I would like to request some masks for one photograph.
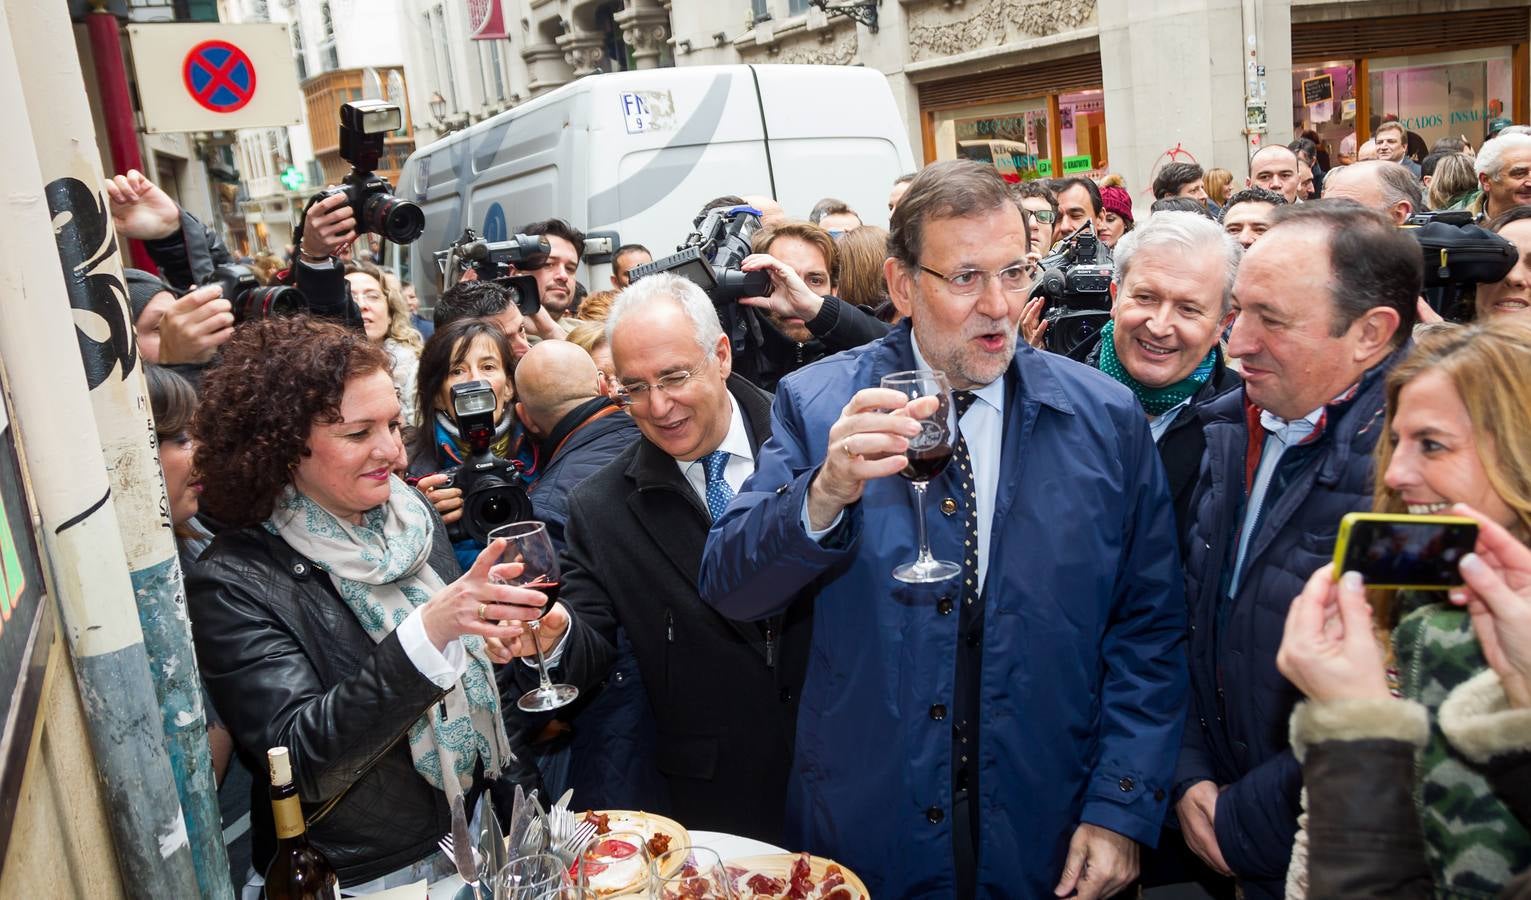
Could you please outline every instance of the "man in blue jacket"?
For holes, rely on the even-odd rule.
[[[1189,847],[1217,871],[1238,876],[1245,898],[1281,898],[1295,832],[1302,775],[1288,744],[1287,721],[1299,694],[1274,665],[1289,605],[1311,573],[1331,558],[1341,516],[1372,508],[1372,452],[1382,426],[1386,372],[1403,353],[1414,319],[1423,266],[1419,245],[1380,213],[1337,200],[1276,208],[1270,230],[1244,255],[1234,287],[1235,320],[1227,351],[1242,362],[1243,386],[1200,408],[1206,443],[1186,561],[1192,701],[1176,778],[1177,815]]]
[[[728,617],[756,620],[782,611],[800,590],[814,591],[814,627],[787,800],[788,841],[847,863],[878,897],[1109,895],[1135,877],[1139,844],[1153,844],[1165,811],[1185,705],[1184,616],[1174,522],[1163,470],[1141,408],[1127,389],[1088,367],[1016,343],[1018,322],[1031,284],[1026,220],[993,168],[968,161],[929,165],[915,179],[893,215],[887,273],[892,301],[910,320],[880,340],[811,365],[781,381],[773,411],[773,429],[753,476],[710,533],[701,576],[702,596]],[[937,558],[962,561],[963,574],[948,581],[913,586],[893,579],[892,570],[915,557],[918,529],[910,486],[900,477],[909,436],[920,431],[901,394],[877,387],[885,374],[918,368],[944,370],[956,390],[962,439],[947,470],[930,482],[930,542]]]

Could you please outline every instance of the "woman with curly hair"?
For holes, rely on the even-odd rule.
[[[491,581],[516,576],[516,565],[496,565],[503,543],[495,541],[463,575],[436,514],[419,494],[390,472],[401,452],[401,409],[383,349],[339,325],[304,317],[247,323],[224,348],[221,363],[207,374],[192,429],[204,511],[225,525],[187,579],[189,606],[202,676],[246,766],[257,772],[269,747],[288,747],[312,843],[328,857],[348,893],[364,893],[445,876],[450,865],[435,843],[450,827],[449,803],[463,794],[471,807],[480,793],[521,772],[506,734],[493,664],[507,662],[524,639],[521,621],[536,618],[543,594]],[[253,867],[262,872],[274,853],[272,814],[258,779],[252,795]]]
[[[403,408],[404,424],[411,427],[417,425],[419,420],[415,404],[417,371],[423,344],[421,336],[411,323],[407,304],[400,291],[388,289],[383,271],[371,263],[353,262],[348,264],[346,277],[352,296],[360,310],[367,339],[385,351],[390,359],[392,376]]]

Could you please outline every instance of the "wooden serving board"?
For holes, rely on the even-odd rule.
[[[790,881],[792,867],[800,855],[788,853],[734,858],[724,864],[731,870],[743,869],[753,872],[760,872],[770,876]],[[870,893],[859,877],[848,868],[830,859],[810,855],[810,871],[815,886],[822,882],[828,866],[839,865],[847,889],[858,895],[858,900],[870,900]],[[750,896],[743,885],[736,882],[736,887],[744,898]]]

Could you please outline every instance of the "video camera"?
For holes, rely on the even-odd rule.
[[[677,253],[633,268],[630,272],[632,282],[659,272],[673,272],[699,285],[718,306],[744,297],[762,297],[771,294],[772,282],[768,271],[743,272],[739,264],[752,253],[751,238],[762,226],[760,210],[746,205],[715,208],[706,212],[694,222],[695,229],[679,247]]]
[[[318,193],[309,204],[337,194],[344,194],[355,218],[357,234],[374,233],[397,244],[408,244],[417,239],[424,230],[424,214],[417,204],[394,196],[390,183],[374,174],[384,150],[386,136],[402,127],[402,114],[399,106],[380,100],[358,100],[342,104],[339,134],[339,155],[353,167],[340,186]]]
[[[1041,276],[1029,297],[1045,299],[1042,317],[1047,324],[1043,342],[1047,350],[1081,361],[1092,351],[1110,314],[1114,267],[1092,224],[1088,223],[1064,240],[1057,251],[1040,260]]]
[[[1513,243],[1494,233],[1474,224],[1472,214],[1465,210],[1423,212],[1412,215],[1404,226],[1420,244],[1423,252],[1425,298],[1431,307],[1448,321],[1464,321],[1472,317],[1470,305],[1464,302],[1464,294],[1469,286],[1500,281],[1514,268],[1520,253]]]
[[[507,241],[493,242],[484,241],[470,228],[465,228],[461,237],[446,249],[435,254],[443,279],[443,290],[457,284],[471,271],[475,279],[495,282],[511,292],[516,306],[525,317],[535,315],[540,307],[540,295],[536,277],[528,275],[516,275],[511,272],[538,269],[545,265],[551,252],[551,245],[546,237],[514,233]]]
[[[449,470],[446,486],[460,488],[463,498],[462,518],[448,530],[454,540],[469,537],[485,545],[489,542],[488,532],[503,525],[533,519],[533,509],[519,469],[515,463],[495,455],[491,449],[495,433],[495,394],[487,381],[476,380],[453,385],[450,391],[454,423],[460,436],[468,445],[470,454],[461,465]]]

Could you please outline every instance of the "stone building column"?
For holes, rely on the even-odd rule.
[[[596,32],[575,30],[559,36],[556,40],[557,46],[562,50],[565,61],[571,67],[575,79],[601,71],[601,64],[605,58],[604,41],[602,35]]]
[[[564,50],[555,44],[548,42],[540,42],[527,45],[522,49],[521,56],[527,65],[530,77],[528,88],[533,98],[572,81],[576,74],[566,60]]]
[[[635,69],[650,69],[658,67],[664,43],[668,40],[671,34],[669,13],[652,0],[628,0],[628,6],[614,15],[614,21],[621,30],[623,40],[633,48],[633,60]]]

